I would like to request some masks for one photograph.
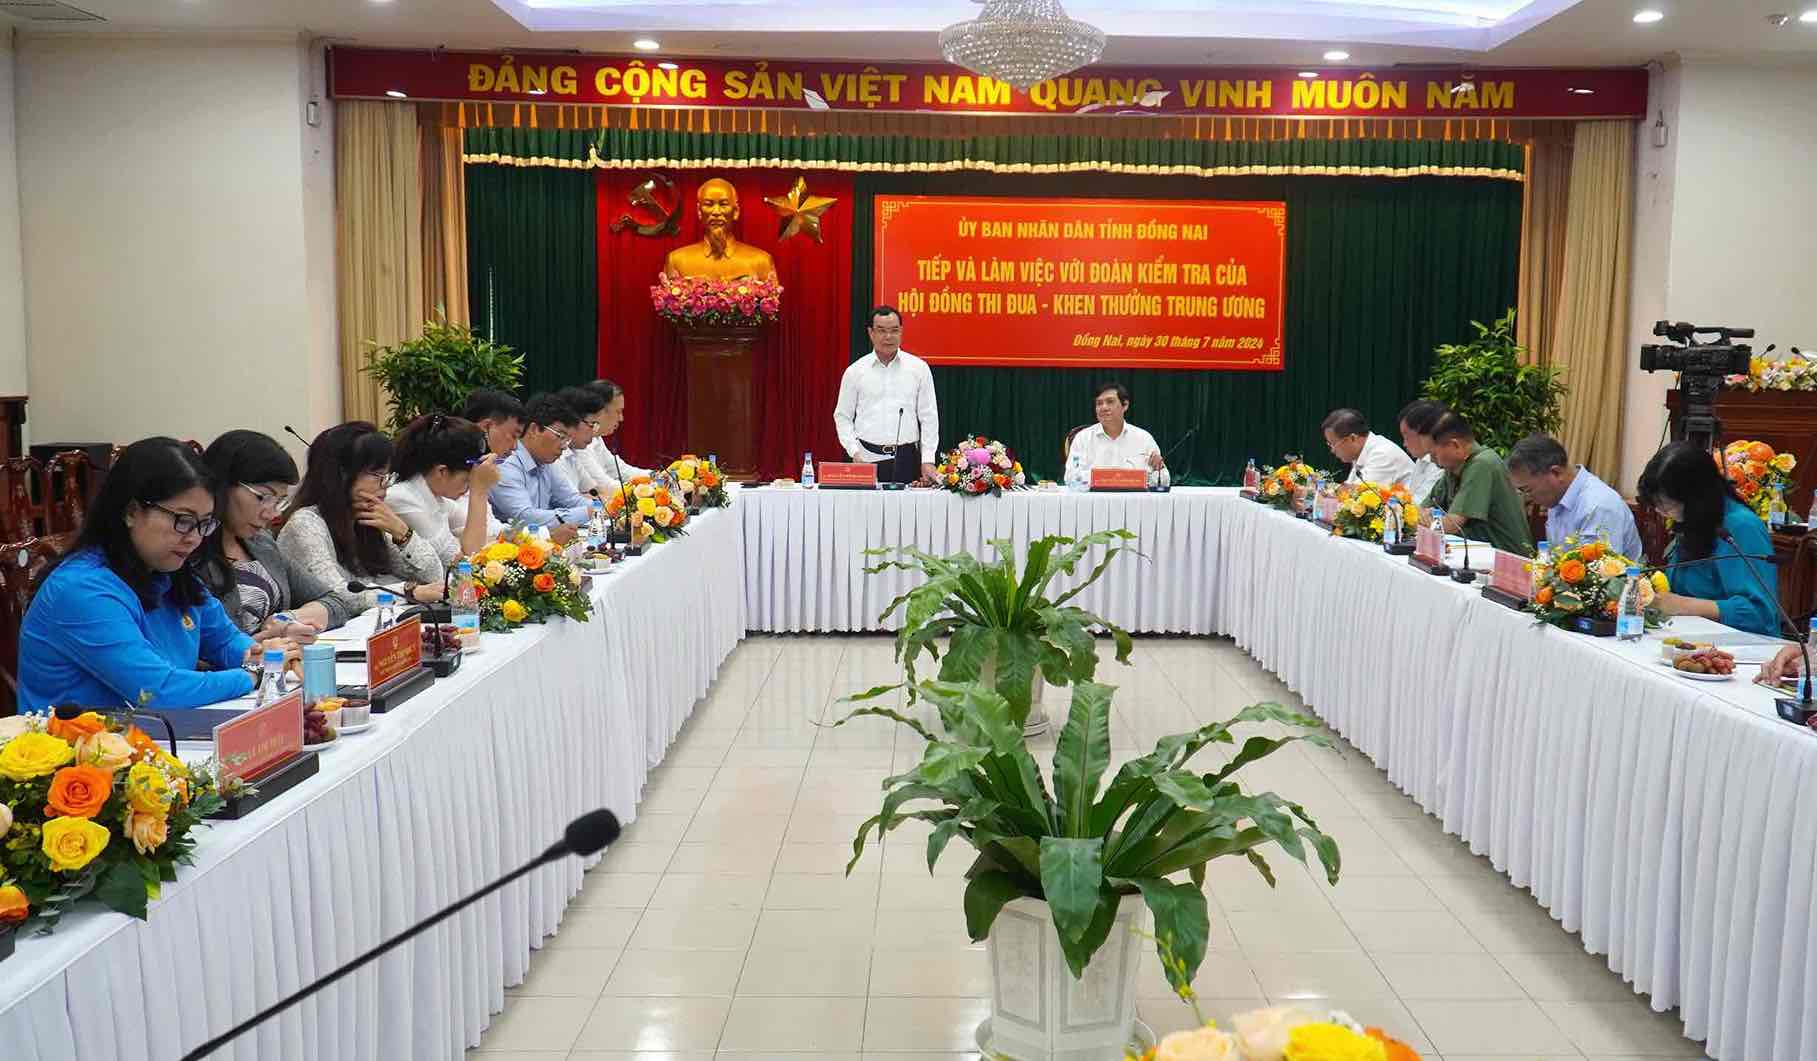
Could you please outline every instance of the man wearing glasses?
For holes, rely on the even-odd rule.
[[[586,523],[590,512],[587,499],[552,467],[572,444],[580,414],[554,394],[534,396],[526,406],[526,430],[512,454],[499,463],[499,481],[491,490],[490,501],[495,515],[501,522],[545,526],[555,543],[566,546]]]
[[[902,349],[902,321],[894,307],[880,306],[872,311],[868,331],[873,351],[851,364],[844,374],[834,414],[837,435],[850,460],[877,464],[879,482],[933,481],[939,429],[937,404],[932,376],[926,362]]]
[[[1506,460],[1509,480],[1523,500],[1546,511],[1547,538],[1555,550],[1568,538],[1586,540],[1605,535],[1610,546],[1637,563],[1644,558],[1644,546],[1631,510],[1619,493],[1586,468],[1571,463],[1563,443],[1546,434],[1534,434],[1513,445]]]
[[[1385,486],[1399,484],[1411,487],[1415,471],[1414,462],[1402,448],[1386,437],[1373,433],[1362,413],[1355,409],[1343,408],[1331,412],[1321,424],[1321,430],[1329,450],[1336,459],[1351,466],[1348,483],[1367,482]]]

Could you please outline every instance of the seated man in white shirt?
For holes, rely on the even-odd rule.
[[[1444,478],[1445,472],[1434,460],[1431,454],[1434,445],[1430,434],[1449,409],[1443,403],[1426,399],[1417,399],[1401,410],[1397,420],[1405,450],[1415,461],[1409,487],[1415,502],[1424,507],[1433,489]]]
[[[601,413],[606,403],[600,398],[598,392],[588,387],[571,387],[558,392],[558,396],[574,410],[577,416],[567,448],[553,468],[581,494],[605,496],[618,485],[603,472],[589,450],[596,438]]]
[[[489,502],[490,490],[500,479],[496,456],[488,451],[487,433],[470,421],[441,413],[416,418],[399,436],[391,465],[395,481],[387,490],[385,503],[435,550],[445,569],[452,569],[461,557],[471,557],[505,527],[492,517]]]
[[[620,489],[621,482],[653,474],[651,470],[642,468],[622,459],[606,443],[605,439],[616,432],[624,421],[626,400],[624,390],[610,380],[599,379],[586,386],[605,402],[596,419],[595,436],[587,448],[587,453],[603,476],[605,484],[600,490],[602,496]]]
[[[1073,437],[1068,453],[1066,482],[1076,487],[1088,485],[1091,470],[1095,468],[1136,468],[1158,473],[1161,485],[1170,485],[1170,476],[1153,436],[1144,429],[1127,423],[1126,416],[1130,403],[1130,393],[1121,382],[1107,381],[1098,387],[1094,402],[1097,424],[1080,431]]]
[[[1410,486],[1414,471],[1414,463],[1407,453],[1390,440],[1371,431],[1363,414],[1356,409],[1342,408],[1330,413],[1321,424],[1322,433],[1330,451],[1338,460],[1351,466],[1351,471],[1346,481],[1350,483],[1367,482],[1384,486],[1398,484]]]
[[[879,482],[931,481],[934,475],[939,429],[937,404],[931,372],[924,361],[902,349],[902,319],[894,308],[882,305],[872,310],[868,332],[873,345],[871,353],[851,363],[843,375],[834,415],[837,436],[850,461],[877,464]]]

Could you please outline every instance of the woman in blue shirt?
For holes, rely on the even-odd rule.
[[[1764,523],[1750,510],[1723,475],[1711,454],[1688,442],[1675,442],[1661,449],[1648,463],[1638,483],[1638,496],[1676,524],[1676,536],[1665,552],[1668,563],[1690,564],[1667,573],[1675,590],[1658,596],[1658,604],[1666,614],[1704,617],[1735,628],[1769,636],[1780,636],[1776,599],[1776,570],[1770,561],[1743,557],[1772,557],[1773,545]]]
[[[21,627],[17,701],[22,712],[66,704],[103,708],[144,705],[153,708],[191,708],[251,693],[255,678],[243,667],[257,662],[258,644],[237,628],[197,576],[193,562],[204,539],[217,527],[211,478],[200,457],[171,438],[147,438],[125,448],[111,468],[73,546],[40,579]],[[218,669],[199,672],[198,659]]]

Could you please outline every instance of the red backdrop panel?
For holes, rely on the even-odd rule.
[[[620,384],[627,391],[627,417],[615,440],[627,458],[646,466],[689,450],[684,355],[674,327],[655,314],[648,294],[669,250],[703,236],[692,205],[701,182],[723,175],[738,189],[742,214],[737,238],[772,254],[784,289],[781,319],[767,330],[756,371],[760,475],[797,475],[803,452],[840,459],[832,418],[841,375],[849,362],[852,186],[849,174],[807,173],[808,192],[837,198],[822,224],[823,245],[804,233],[779,241],[778,214],[762,200],[786,194],[800,172],[792,170],[671,171],[682,203],[682,229],[677,237],[644,238],[628,227],[614,234],[609,225],[627,213],[629,191],[649,177],[646,171],[601,170],[596,172],[599,324],[598,361],[600,374]]]

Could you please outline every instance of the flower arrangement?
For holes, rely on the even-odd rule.
[[[1614,619],[1627,568],[1639,563],[1611,549],[1600,541],[1579,542],[1575,539],[1566,539],[1564,551],[1552,553],[1550,564],[1530,564],[1534,577],[1534,595],[1529,607],[1542,622],[1565,627],[1578,618]],[[1656,572],[1642,582],[1641,595],[1647,628],[1651,629],[1663,624],[1665,617],[1656,604],[1657,594],[1669,591],[1669,583],[1663,572]]]
[[[1765,521],[1768,517],[1770,504],[1776,489],[1784,499],[1792,484],[1792,473],[1796,466],[1796,460],[1791,453],[1777,453],[1766,442],[1739,440],[1725,446],[1719,463],[1741,497]]]
[[[1024,470],[1011,450],[1001,442],[981,436],[972,436],[942,456],[936,470],[937,482],[950,491],[969,496],[988,494],[999,495],[1004,491],[1022,489],[1027,485]]]
[[[607,516],[620,528],[629,528],[634,544],[650,539],[659,545],[686,533],[685,526],[688,520],[685,503],[671,494],[667,487],[655,482],[648,476],[637,476],[625,484],[625,488],[610,496],[605,505]],[[631,511],[626,515],[628,493]]]
[[[729,506],[730,500],[724,475],[714,462],[687,453],[669,465],[667,471],[680,483],[693,491],[701,508],[721,508]]]
[[[1376,543],[1382,542],[1390,503],[1397,501],[1401,504],[1403,537],[1407,528],[1416,528],[1422,523],[1422,513],[1407,487],[1398,483],[1383,485],[1365,482],[1339,486],[1337,491],[1338,509],[1333,521],[1332,535]]]
[[[1760,356],[1751,357],[1749,373],[1742,375],[1730,375],[1725,378],[1725,384],[1728,388],[1751,392],[1776,391],[1817,391],[1817,362],[1802,353],[1792,357],[1781,359],[1770,359]]]
[[[513,536],[508,532],[471,557],[479,599],[482,630],[505,632],[528,623],[541,623],[553,616],[564,616],[584,623],[591,615],[591,598],[582,590],[582,576],[557,552],[522,530]]]
[[[1301,490],[1311,486],[1320,473],[1296,455],[1284,456],[1282,465],[1265,467],[1259,489],[1258,500],[1267,505],[1287,511],[1293,511],[1296,497]]]
[[[192,768],[162,748],[142,731],[90,710],[67,720],[39,714],[0,719],[0,930],[16,929],[32,921],[48,932],[72,904],[91,895],[111,909],[143,920],[162,883],[176,879],[176,867],[193,862],[193,829],[222,804],[220,775],[210,764]]]
[[[750,327],[773,322],[779,317],[782,288],[776,280],[751,278],[721,279],[700,276],[661,277],[650,290],[653,305],[658,315],[679,326],[694,327]]]

